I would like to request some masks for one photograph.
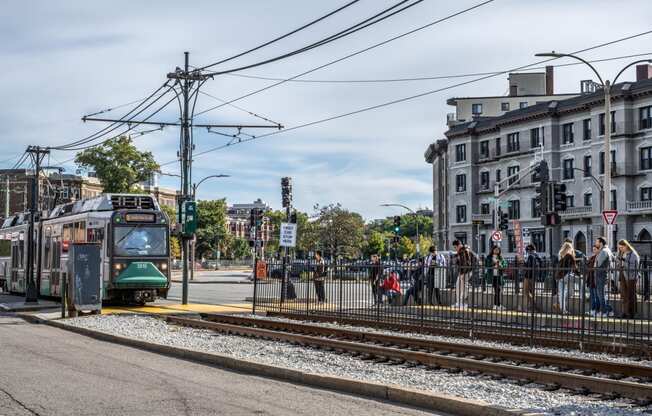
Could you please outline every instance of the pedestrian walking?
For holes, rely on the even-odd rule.
[[[369,281],[371,288],[373,301],[376,302],[378,297],[377,293],[380,282],[382,271],[379,255],[375,254],[371,256],[371,263],[369,275]]]
[[[504,271],[507,267],[507,261],[503,258],[501,248],[496,245],[491,248],[490,255],[485,258],[485,274],[484,278],[487,284],[491,284],[493,288],[493,310],[503,310],[504,308],[501,304],[501,290],[503,283]]]
[[[618,240],[619,264],[618,270],[619,274],[620,292],[623,312],[621,317],[624,319],[634,319],[637,311],[637,298],[636,289],[639,278],[640,257],[636,251],[627,240]]]
[[[535,246],[529,243],[526,247],[525,271],[524,276],[523,295],[525,299],[524,304],[525,306],[526,304],[529,311],[531,307],[536,312],[541,312],[536,302],[536,295],[535,291],[536,285],[536,280],[539,275],[539,272],[542,264],[542,260],[536,252]]]
[[[446,268],[447,264],[445,256],[441,253],[437,253],[435,246],[429,246],[429,253],[426,257],[423,264],[423,275],[425,276],[426,290],[426,297],[424,301],[429,305],[433,306],[442,304],[441,297],[441,289],[446,288]]]
[[[594,245],[599,251],[595,260],[594,273],[596,290],[595,291],[597,297],[598,307],[598,312],[604,317],[613,316],[613,311],[608,301],[608,295],[606,289],[608,284],[611,285],[612,276],[611,277],[614,266],[614,256],[608,246],[604,237],[598,237],[595,242]]]
[[[468,292],[467,283],[471,275],[473,264],[473,255],[468,247],[460,242],[459,240],[454,240],[453,246],[457,254],[458,276],[457,276],[455,292],[456,294],[456,302],[452,307],[459,308],[463,308],[468,306],[465,302],[468,296]]]
[[[403,296],[403,306],[406,306],[411,296],[414,300],[414,304],[418,304],[422,303],[423,299],[422,300],[423,293],[424,263],[423,259],[419,259],[417,263],[415,268],[409,271],[410,286]]]
[[[568,307],[570,295],[570,291],[573,280],[574,281],[577,268],[576,264],[575,251],[569,242],[564,242],[559,252],[559,256],[560,260],[559,264],[559,268],[556,276],[558,289],[558,303],[560,312],[564,314],[569,314]]]
[[[325,278],[326,270],[325,263],[321,251],[316,251],[314,257],[315,261],[313,277],[314,285],[317,296],[318,302],[326,302],[325,291]]]

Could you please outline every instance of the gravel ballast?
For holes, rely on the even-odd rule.
[[[402,366],[380,365],[343,355],[271,341],[221,334],[206,330],[168,325],[165,321],[147,316],[119,315],[107,315],[68,319],[66,323],[76,326],[140,340],[225,355],[270,365],[280,366],[307,372],[394,385],[482,401],[495,405],[541,412],[552,415],[641,415],[652,410],[628,405],[626,401],[603,401],[562,391],[548,392],[534,385],[519,386],[508,381],[494,380],[484,376],[468,376],[463,373],[453,374],[442,371],[430,371],[418,367],[408,368]]]

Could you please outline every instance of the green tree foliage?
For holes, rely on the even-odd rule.
[[[140,182],[147,180],[159,167],[151,152],[141,152],[132,144],[132,140],[125,135],[76,154],[75,161],[82,168],[94,170],[106,193],[123,193],[132,192],[135,185]]]
[[[242,238],[236,238],[232,240],[230,245],[229,250],[231,257],[235,259],[241,259],[246,258],[251,256],[251,249],[249,245],[249,240]]]
[[[423,235],[420,235],[420,239],[419,243],[420,249],[420,255],[424,258],[427,254],[429,249],[433,244],[433,242],[431,238]]]
[[[411,214],[401,215],[400,235],[416,238],[416,227],[417,221],[419,226],[419,236],[424,235],[428,236],[432,235],[433,229],[432,217],[419,215],[418,217]],[[392,233],[394,232],[394,216],[392,216],[370,224],[368,226],[369,231],[374,231]]]
[[[400,238],[397,249],[398,249],[398,256],[402,259],[406,259],[413,258],[416,252],[416,247],[413,241],[407,236],[404,236]]]
[[[226,217],[227,207],[225,199],[214,200],[198,201],[197,205],[198,225],[196,236],[197,236],[196,251],[196,257],[200,258],[203,257],[211,258],[216,250],[220,249],[228,251],[229,250],[232,238],[228,232],[226,226]]]
[[[297,210],[297,244],[295,251],[305,255],[308,251],[312,251],[317,247],[318,243],[315,239],[315,234],[311,223],[307,214]],[[267,256],[273,256],[279,253],[279,241],[280,227],[281,223],[286,221],[287,218],[284,210],[272,210],[265,214],[273,229],[270,240],[267,244]]]
[[[181,258],[181,245],[178,237],[170,235],[170,253],[172,258],[177,259]],[[162,205],[161,210],[166,213],[169,219],[170,230],[174,229],[177,219],[176,209],[172,207],[166,205]]]
[[[386,236],[384,233],[377,231],[371,231],[366,240],[366,243],[364,247],[364,253],[366,257],[376,254],[383,256],[386,250],[385,243]]]
[[[360,256],[364,241],[365,224],[361,216],[357,213],[351,212],[345,209],[338,203],[320,207],[319,205],[314,206],[316,219],[313,223],[315,235],[319,244],[318,248],[321,248],[326,254],[333,257],[356,258]]]

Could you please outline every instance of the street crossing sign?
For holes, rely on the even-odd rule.
[[[502,241],[502,232],[497,230],[494,230],[491,236],[491,240],[495,242],[499,242]]]
[[[279,245],[286,247],[295,247],[296,243],[297,231],[297,224],[292,223],[288,223],[282,222],[280,230],[280,238]]]
[[[605,223],[609,225],[613,225],[615,222],[618,212],[617,210],[606,210],[602,212]]]

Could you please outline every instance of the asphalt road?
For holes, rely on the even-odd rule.
[[[12,317],[0,316],[0,415],[25,416],[45,416],[64,415],[68,416],[117,415],[126,416],[153,415],[345,415],[368,416],[389,415],[426,415],[431,413],[372,400],[236,373],[95,340],[47,326],[29,324]]]

